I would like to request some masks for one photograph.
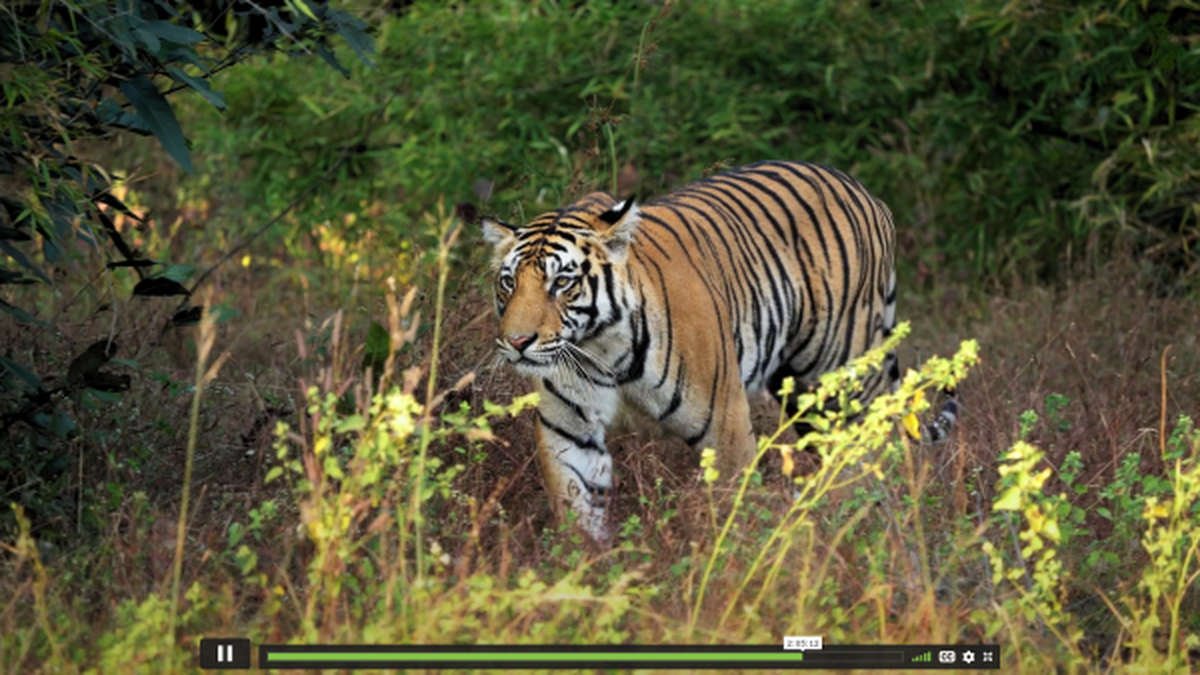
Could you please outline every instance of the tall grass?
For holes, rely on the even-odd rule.
[[[930,642],[1000,642],[1005,663],[1020,669],[1093,668],[1121,663],[1150,672],[1186,672],[1195,640],[1196,582],[1200,569],[1200,433],[1183,417],[1160,449],[1166,468],[1163,480],[1123,473],[1118,486],[1080,486],[1064,475],[1066,496],[1047,489],[1050,470],[1041,451],[1023,439],[1003,456],[996,488],[963,487],[995,495],[977,516],[946,521],[935,503],[945,492],[931,488],[929,450],[911,446],[895,421],[928,408],[927,393],[960,380],[980,357],[970,341],[950,360],[931,358],[905,376],[899,391],[876,400],[858,424],[845,424],[855,379],[845,370],[823,376],[819,391],[801,395],[801,417],[819,431],[796,441],[782,440],[793,419],[782,419],[758,444],[764,465],[808,450],[822,457],[818,470],[790,486],[752,470],[723,482],[706,453],[690,471],[700,480],[679,492],[624,481],[642,507],[623,513],[613,548],[594,548],[571,525],[544,528],[534,543],[519,537],[497,494],[510,478],[474,484],[470,478],[500,450],[492,427],[534,403],[529,396],[476,408],[454,397],[470,380],[448,387],[430,373],[445,346],[436,331],[423,356],[402,370],[395,355],[413,348],[420,325],[415,294],[388,290],[388,360],[377,380],[360,375],[361,356],[340,314],[330,318],[329,337],[312,377],[299,381],[300,423],[275,425],[274,461],[264,475],[271,492],[202,535],[190,527],[181,541],[194,562],[185,596],[177,598],[170,583],[133,598],[99,588],[102,621],[91,622],[96,605],[72,599],[74,565],[104,561],[105,551],[45,564],[26,523],[8,551],[6,585],[14,600],[4,607],[5,635],[0,641],[0,665],[6,671],[110,671],[136,667],[171,673],[192,669],[199,637],[238,633],[258,642],[476,644],[777,643],[788,634],[821,634],[831,643]],[[1107,608],[1111,642],[1094,648],[1085,635],[1097,620],[1082,621],[1072,609],[1080,599],[1073,577],[1090,571],[1065,553],[1086,539],[1070,508],[1080,489],[1122,490],[1134,501],[1124,518],[1139,544],[1120,586],[1094,589]],[[429,223],[442,233],[438,275],[449,266],[452,218],[434,214]],[[841,398],[845,413],[813,411],[817,399]],[[879,364],[888,345],[855,364],[858,372]],[[196,397],[212,368],[198,367]],[[175,579],[174,565],[166,565],[161,579]],[[1038,422],[1032,412],[1022,419],[1028,429]],[[316,358],[301,341],[301,358]]]
[[[153,250],[226,246],[242,226],[288,202],[295,182],[324,171],[374,114],[385,121],[376,145],[355,151],[330,190],[285,221],[271,247],[216,275],[225,297],[260,318],[246,334],[203,325],[193,342],[160,331],[161,307],[120,307],[126,332],[148,337],[127,363],[146,380],[112,410],[78,405],[84,431],[61,456],[78,462],[78,478],[24,480],[51,514],[64,494],[77,527],[56,538],[45,518],[15,508],[0,575],[0,671],[191,671],[200,636],[243,634],[260,643],[778,643],[784,634],[824,634],[830,642],[1001,642],[1006,669],[1188,672],[1199,650],[1200,434],[1191,423],[1196,381],[1195,307],[1136,294],[1136,274],[1055,295],[1027,286],[982,308],[949,299],[986,276],[1073,266],[1081,257],[1106,273],[1104,248],[1125,241],[1186,278],[1195,221],[1185,202],[1191,191],[1194,87],[1162,68],[1125,79],[1156,45],[1180,42],[1142,19],[1169,11],[1150,2],[1021,7],[986,3],[754,3],[729,0],[631,10],[629,3],[601,3],[573,12],[566,3],[420,3],[404,17],[380,17],[381,73],[357,73],[348,85],[282,63],[258,62],[220,83],[232,110],[223,119],[184,115],[206,173],[179,189],[173,181],[124,185],[123,201],[164,216],[141,243]],[[616,187],[632,167],[638,195],[653,194],[717,166],[772,156],[820,160],[854,171],[901,214],[902,259],[918,280],[947,282],[965,268],[970,284],[903,297],[925,341],[944,348],[956,331],[988,337],[949,360],[928,359],[857,425],[806,411],[819,434],[794,440],[781,416],[759,441],[762,471],[727,478],[677,444],[618,436],[617,543],[596,549],[572,527],[553,524],[533,466],[526,391],[511,377],[486,367],[490,330],[470,232],[461,235],[438,202],[492,195],[486,208],[518,219],[593,186]],[[970,369],[962,431],[947,447],[915,448],[894,431],[895,421],[926,407],[926,394]],[[1141,386],[1165,339],[1174,340],[1178,379]],[[811,451],[821,456],[819,471],[790,486],[771,471]],[[66,352],[108,317],[80,316],[54,335]],[[40,342],[6,332],[47,373],[60,366]],[[844,397],[854,385],[844,371],[823,380],[823,394]],[[35,469],[61,460],[19,438]],[[217,344],[234,354],[220,377],[208,362]],[[1094,90],[1076,107],[1072,83],[1095,76]],[[66,317],[73,302],[47,292],[43,304]],[[1017,87],[1013,107],[995,106],[995,93]],[[176,367],[157,358],[154,340],[166,341]],[[1161,87],[1178,84],[1168,120]],[[1047,62],[1053,79],[1020,75]]]

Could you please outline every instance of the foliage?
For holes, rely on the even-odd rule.
[[[758,442],[758,461],[771,451],[783,453],[787,464],[797,452],[814,451],[820,456],[820,467],[813,475],[797,477],[792,503],[786,514],[770,532],[763,534],[755,555],[736,591],[721,601],[726,605],[720,622],[731,620],[735,609],[755,617],[755,605],[765,601],[764,591],[781,569],[797,569],[787,563],[793,546],[800,546],[802,578],[794,614],[797,624],[789,635],[804,634],[805,628],[828,630],[832,640],[847,641],[837,624],[846,618],[816,610],[830,599],[826,566],[818,562],[820,555],[812,536],[799,537],[800,532],[811,535],[817,511],[835,492],[880,480],[895,467],[908,445],[894,439],[895,421],[926,409],[924,389],[953,387],[978,360],[978,344],[967,340],[952,361],[934,357],[924,363],[920,372],[908,371],[898,391],[879,396],[865,412],[851,396],[862,384],[855,374],[881,368],[886,355],[908,334],[908,323],[900,324],[887,342],[838,370],[821,375],[819,386],[796,397],[796,412],[789,418],[782,412],[776,432]],[[751,467],[740,477],[729,513],[725,518],[700,580],[689,629],[695,629],[708,585],[720,557],[731,532],[746,516],[740,512],[755,471]],[[799,421],[815,429],[794,443],[779,443],[781,434]],[[834,543],[854,533],[860,514],[835,523]],[[710,488],[717,478],[712,455],[702,456],[703,480]],[[742,599],[748,588],[764,584],[753,602]],[[791,394],[796,383],[788,378],[783,385],[784,396]],[[848,422],[862,411],[861,421]],[[826,401],[836,401],[838,406],[827,406]]]
[[[929,531],[921,460],[894,421],[927,408],[926,391],[955,383],[979,357],[970,341],[951,360],[933,358],[904,377],[899,391],[879,397],[856,423],[847,423],[851,408],[816,410],[818,400],[848,400],[859,381],[846,369],[825,375],[818,390],[800,397],[801,410],[759,441],[759,456],[815,450],[822,460],[816,473],[796,479],[797,497],[784,506],[763,501],[763,477],[753,468],[734,478],[733,490],[722,489],[709,452],[701,456],[711,526],[671,568],[655,569],[645,545],[648,529],[671,524],[626,520],[613,551],[589,552],[570,529],[545,534],[555,564],[542,569],[496,567],[481,550],[480,533],[497,514],[460,488],[475,453],[463,453],[456,465],[424,454],[425,439],[470,446],[491,437],[490,421],[517,413],[533,403],[527,396],[476,415],[450,409],[431,417],[443,394],[426,403],[414,375],[385,367],[378,390],[364,379],[354,389],[359,408],[341,413],[333,372],[346,350],[335,335],[328,367],[306,391],[306,411],[298,428],[278,424],[271,481],[287,481],[290,505],[268,500],[233,521],[224,553],[214,558],[254,598],[237,631],[258,641],[308,643],[501,644],[576,643],[771,643],[791,634],[821,634],[831,642],[906,641],[906,626],[925,625],[929,641],[1000,641],[1003,662],[1025,670],[1096,663],[1082,647],[1080,623],[1069,609],[1072,577],[1059,550],[1069,544],[1061,518],[1062,495],[1048,494],[1042,451],[1020,440],[1005,457],[986,528],[962,523],[936,535]],[[1186,669],[1186,650],[1196,645],[1195,627],[1187,622],[1200,563],[1200,435],[1182,418],[1164,452],[1171,489],[1145,500],[1137,535],[1147,555],[1144,566],[1124,570],[1129,583],[1104,594],[1130,664],[1157,671]],[[150,669],[182,669],[188,645],[226,624],[213,598],[225,595],[192,587],[178,621],[161,593],[123,603],[96,644],[78,643],[89,633],[73,623],[43,621],[6,638],[5,663],[94,664],[98,671],[133,657]],[[22,533],[10,551],[30,576],[34,618],[55,611],[53,586],[24,522]],[[391,298],[388,337],[392,353],[413,337],[400,298]],[[273,565],[255,553],[285,532],[299,533],[304,541]],[[981,563],[992,570],[990,583],[958,590],[974,600],[946,600],[945,584],[968,578]],[[858,373],[876,366],[908,329],[902,324],[892,341],[855,364]],[[784,430],[801,419],[818,430],[793,443],[782,441]],[[180,632],[180,647],[145,641],[172,624]],[[662,621],[660,611],[682,601],[680,621]],[[838,569],[843,563],[855,572],[852,585]]]
[[[984,542],[983,549],[990,559],[993,567],[993,583],[1026,581],[1024,585],[1018,585],[1019,597],[1011,604],[1020,619],[1033,625],[1040,619],[1066,646],[1073,647],[1082,636],[1070,626],[1070,617],[1064,610],[1063,603],[1066,589],[1062,581],[1064,570],[1062,561],[1057,555],[1056,546],[1062,538],[1057,515],[1066,498],[1062,495],[1044,495],[1043,488],[1051,473],[1050,467],[1037,470],[1043,456],[1032,446],[1020,440],[1007,454],[1001,467],[999,493],[992,506],[993,513],[1003,526],[1010,523],[1004,516],[1009,512],[1020,512],[1029,526],[1018,535],[1019,542],[1013,542],[1020,565],[1007,568],[1003,557],[991,541]]]
[[[238,272],[250,276],[270,257],[264,304],[302,325],[295,355],[243,366],[256,401],[292,411],[259,415],[274,442],[252,467],[222,420],[254,407],[239,400],[196,413],[223,388],[156,369],[161,401],[111,410],[111,436],[92,435],[86,410],[113,400],[125,363],[93,334],[68,353],[0,354],[0,414],[28,413],[57,436],[21,435],[0,454],[0,476],[19,474],[13,538],[3,538],[0,670],[186,670],[200,636],[241,634],[257,642],[427,643],[773,643],[790,634],[823,634],[832,642],[1001,642],[1005,666],[1035,672],[1128,663],[1147,672],[1186,671],[1198,640],[1199,435],[1184,417],[1157,451],[1115,429],[1148,426],[1135,409],[1104,420],[1112,438],[1084,437],[1042,453],[1040,436],[1062,439],[1107,413],[1095,400],[1032,392],[1043,415],[996,415],[995,399],[1021,399],[1011,382],[1047,376],[1050,353],[1019,354],[1020,366],[968,385],[965,429],[946,447],[912,448],[894,427],[926,406],[926,393],[961,377],[978,356],[971,343],[954,360],[930,360],[854,425],[814,408],[828,394],[846,406],[855,378],[829,373],[802,413],[817,432],[792,443],[786,418],[758,447],[764,463],[816,452],[821,467],[776,495],[768,469],[720,479],[710,452],[691,467],[625,473],[616,545],[596,551],[570,526],[550,527],[536,506],[511,514],[513,500],[543,504],[514,413],[530,404],[501,382],[463,399],[438,371],[440,341],[475,344],[479,306],[446,294],[456,278],[472,285],[483,260],[438,205],[470,200],[517,220],[595,187],[654,195],[721,166],[779,155],[821,161],[856,174],[894,208],[901,230],[900,263],[936,282],[958,273],[975,283],[1070,276],[1066,266],[1132,247],[1169,291],[1187,288],[1195,258],[1196,11],[1190,0],[1121,3],[699,1],[651,7],[643,3],[487,2],[377,4],[355,3],[378,31],[378,72],[343,58],[353,79],[313,63],[336,52],[316,31],[308,41],[275,34],[277,49],[312,51],[241,59],[272,25],[255,6],[318,31],[299,4],[229,3],[237,20],[221,25],[207,9],[163,20],[206,36],[189,47],[212,74],[208,87],[174,79],[168,63],[195,78],[204,72],[150,47],[140,33],[83,57],[54,43],[46,23],[10,21],[3,30],[36,30],[50,69],[2,64],[4,95],[33,96],[0,112],[6,130],[48,116],[71,129],[58,104],[71,82],[101,82],[84,67],[127,68],[87,94],[126,102],[120,120],[141,119],[142,111],[117,92],[135,70],[163,83],[196,173],[88,191],[85,180],[108,180],[87,157],[103,156],[106,171],[146,161],[80,142],[117,127],[75,129],[60,142],[30,133],[0,138],[0,171],[19,146],[38,161],[12,162],[13,180],[41,170],[29,191],[4,191],[30,208],[1,215],[4,238],[6,270],[54,279],[46,251],[72,272],[88,270],[74,243],[83,232],[115,262],[148,259],[168,230],[191,252],[144,285],[124,268],[79,292],[99,304],[136,289],[169,291],[191,279],[201,256],[215,259],[333,168],[333,180],[273,227]],[[192,514],[148,476],[174,486],[179,467],[152,473],[151,462],[183,465],[179,427],[152,434],[186,396],[195,406],[185,426],[198,459],[245,476],[244,484],[205,479]],[[38,289],[3,276],[4,310],[30,331],[51,320]],[[38,524],[75,515],[104,533],[71,546],[49,544]],[[339,312],[276,296],[283,278],[332,287]],[[1121,358],[1091,355],[1096,363],[1135,362],[1140,353],[1104,312],[1089,312]],[[179,203],[204,206],[204,231],[177,228],[168,215]],[[79,457],[80,491],[62,499],[72,458]],[[388,290],[379,304],[357,288],[367,278]],[[144,225],[128,256],[112,240]],[[36,11],[96,11],[105,6],[47,4]],[[290,342],[288,323],[272,326],[264,342]],[[459,353],[453,371],[466,372],[482,355]],[[1185,370],[1194,365],[1194,343],[1179,341]],[[416,315],[436,286],[434,319]],[[269,390],[262,373],[278,370],[285,384]],[[82,216],[56,216],[59,196]],[[171,97],[185,85],[202,96]],[[181,149],[168,138],[162,158]]]
[[[1113,248],[1137,250],[1166,290],[1186,288],[1196,272],[1197,108],[1200,104],[1200,51],[1192,38],[1200,24],[1196,3],[1187,1],[1037,3],[961,0],[934,3],[713,0],[649,7],[631,3],[562,3],[495,0],[483,3],[416,2],[397,18],[378,9],[380,69],[342,85],[330,75],[312,77],[301,63],[261,62],[221,80],[232,114],[220,120],[208,113],[190,122],[217,183],[199,194],[242,196],[232,214],[268,212],[290,193],[289,185],[319,175],[342,148],[352,146],[382,104],[377,91],[392,93],[374,142],[359,148],[331,191],[292,221],[304,233],[316,222],[349,239],[372,237],[399,253],[414,234],[407,224],[439,199],[487,201],[487,208],[516,220],[559,205],[588,188],[624,189],[651,196],[719,166],[777,157],[812,160],[846,169],[885,199],[899,218],[905,264],[993,283],[1025,275],[1057,280],[1070,265],[1103,263]]]
[[[212,76],[266,50],[318,54],[345,73],[328,47],[328,35],[339,33],[365,61],[372,47],[363,22],[321,3],[233,3],[215,15],[196,11],[202,4],[188,1],[47,3],[19,0],[0,10],[0,183],[4,187],[0,200],[0,311],[32,331],[54,331],[51,319],[38,309],[15,302],[10,287],[53,282],[52,277],[66,271],[79,273],[87,252],[100,257],[111,275],[136,274],[135,296],[188,296],[192,292],[183,285],[196,267],[178,263],[149,274],[148,269],[164,263],[131,245],[113,218],[123,216],[143,223],[112,191],[119,178],[107,162],[91,158],[84,144],[111,138],[121,131],[153,136],[184,171],[193,172],[189,143],[167,97],[181,90],[193,91],[218,110],[227,108],[223,98],[209,83]],[[0,483],[2,493],[16,492],[37,513],[39,522],[55,514],[51,496],[66,459],[58,445],[78,430],[69,412],[59,405],[65,396],[84,404],[115,401],[130,386],[130,376],[99,370],[116,354],[115,323],[108,336],[75,357],[58,385],[47,384],[53,378],[11,352],[0,358],[0,436],[12,450],[0,457],[6,476]],[[195,324],[196,310],[181,302],[168,327]],[[119,300],[110,293],[95,299],[98,312]],[[10,443],[17,427],[35,432]]]
[[[1170,451],[1163,457],[1171,467],[1161,495],[1146,496],[1132,526],[1149,561],[1134,580],[1130,580],[1128,562],[1121,567],[1121,581],[1133,583],[1107,586],[1128,589],[1115,599],[1106,591],[1098,591],[1119,622],[1118,641],[1132,652],[1132,666],[1146,672],[1185,672],[1189,669],[1187,652],[1200,645],[1195,625],[1186,623],[1181,608],[1194,593],[1200,567],[1200,433],[1194,432],[1190,418],[1180,417],[1170,441]],[[1064,607],[1074,575],[1087,578],[1090,564],[1069,574],[1058,549],[1068,544],[1071,527],[1061,528],[1065,495],[1045,495],[1043,488],[1051,469],[1036,470],[1045,455],[1021,440],[1008,453],[1001,468],[1001,489],[991,508],[996,524],[1011,524],[1006,515],[1018,512],[1024,525],[1009,551],[997,541],[985,541],[982,546],[992,565],[994,583],[1015,593],[999,605],[1000,612],[987,618],[989,636],[1012,629],[1013,619],[1051,631],[1075,665],[1085,665],[1087,657],[1079,651],[1083,635],[1078,621]],[[1109,495],[1127,490],[1131,472],[1127,470],[1101,493]],[[1118,531],[1112,539],[1122,542],[1127,533]]]

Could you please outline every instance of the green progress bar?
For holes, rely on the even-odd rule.
[[[523,663],[538,662],[577,663],[600,662],[614,663],[619,662],[688,662],[705,663],[717,661],[722,662],[758,662],[803,661],[803,652],[789,652],[761,653],[745,652],[661,653],[638,652],[626,653],[602,652],[460,652],[406,652],[273,652],[268,654],[268,660],[271,664],[283,662],[378,662],[516,662]]]

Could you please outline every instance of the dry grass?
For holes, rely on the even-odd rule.
[[[982,522],[988,512],[1000,456],[1017,438],[1020,412],[1033,408],[1043,417],[1030,436],[1055,468],[1069,452],[1079,451],[1085,463],[1080,482],[1092,488],[1076,498],[1096,541],[1108,536],[1112,525],[1094,511],[1100,488],[1111,483],[1124,456],[1139,452],[1143,473],[1161,472],[1159,422],[1185,413],[1200,418],[1200,373],[1196,341],[1200,318],[1192,300],[1147,297],[1127,270],[1055,290],[1022,287],[1003,297],[983,297],[961,290],[904,298],[900,313],[917,328],[901,358],[910,366],[934,352],[949,354],[963,337],[978,338],[984,359],[960,390],[965,413],[951,442],[921,451],[914,477],[890,477],[895,495],[909,494],[905,479],[920,481],[934,566],[948,562],[958,522]],[[117,407],[78,412],[83,434],[61,450],[71,453],[71,476],[60,486],[68,517],[38,520],[34,536],[59,544],[48,560],[54,606],[93,627],[93,637],[75,636],[77,644],[88,645],[116,619],[113,608],[121,599],[139,599],[169,587],[174,519],[178,514],[189,402],[190,344],[186,334],[161,336],[167,301],[119,303],[116,334],[122,356],[138,362],[132,389]],[[243,317],[223,328],[216,350],[233,354],[204,397],[183,586],[198,582],[221,598],[224,610],[209,618],[210,633],[234,633],[271,601],[268,584],[244,584],[227,549],[230,526],[273,498],[281,511],[246,542],[257,557],[257,568],[301,594],[312,546],[298,531],[295,503],[281,482],[265,485],[262,478],[275,462],[271,442],[276,420],[301,427],[301,382],[318,382],[317,369],[331,360],[320,356],[320,321],[295,315],[290,306],[259,293],[263,279],[241,269],[224,274],[225,301],[243,308]],[[603,551],[554,526],[533,457],[532,419],[495,419],[496,441],[484,444],[454,485],[465,499],[430,501],[429,534],[449,550],[449,573],[460,579],[482,572],[509,581],[526,569],[551,574],[584,564],[598,580],[614,564],[639,571],[644,585],[680,583],[672,567],[711,548],[716,535],[709,493],[698,479],[698,456],[678,441],[625,432],[611,438],[618,474],[617,524],[633,523],[619,552]],[[503,402],[527,391],[527,384],[491,360],[493,319],[489,300],[468,282],[448,297],[438,389],[447,390],[469,372],[478,374],[469,386],[446,397],[444,410],[464,405],[481,412],[484,399]],[[899,642],[982,641],[986,638],[967,618],[990,597],[987,568],[954,566],[954,577],[940,580],[937,598],[908,597],[900,580],[877,603],[888,615],[875,637]],[[51,301],[45,310],[63,318],[55,336],[0,326],[6,354],[32,364],[44,375],[65,369],[64,359],[113,329],[107,313],[73,318],[67,301]],[[385,314],[380,295],[364,289],[351,312],[333,387],[355,378],[368,318]],[[780,482],[754,492],[733,545],[751,551],[787,503]],[[878,591],[854,561],[861,558],[854,540],[821,547],[848,606]],[[652,612],[636,619],[638,640],[666,639],[688,620],[690,588],[681,588],[656,600]],[[5,633],[31,623],[29,570],[11,567],[0,581],[0,625]],[[720,610],[746,568],[742,558],[734,557],[710,587],[700,625],[721,629]],[[285,611],[259,633],[265,641],[287,641],[299,619]],[[912,579],[916,574],[908,555],[898,554],[883,578]],[[1087,614],[1100,605],[1081,578],[1072,601]],[[1160,407],[1160,358],[1168,345],[1168,410]],[[450,464],[465,462],[451,443],[433,447],[432,454]],[[1,659],[17,670],[35,667],[40,658],[35,650],[21,660]],[[404,357],[420,364],[428,350],[428,336]],[[1088,551],[1083,543],[1062,553],[1075,566]],[[1053,415],[1046,407],[1051,394],[1069,399]],[[763,619],[783,631],[787,618],[782,615]],[[430,316],[432,299],[418,303]],[[908,550],[894,535],[897,553]]]
[[[1164,415],[1170,424],[1181,414],[1200,418],[1200,313],[1192,299],[1152,297],[1142,290],[1133,271],[1118,268],[1105,277],[1081,280],[1057,290],[1035,287],[1018,288],[1007,296],[970,300],[946,300],[957,296],[951,292],[909,300],[901,310],[915,323],[909,352],[944,350],[961,338],[972,337],[980,341],[983,359],[961,391],[965,415],[953,444],[938,449],[937,475],[959,477],[963,472],[980,471],[985,486],[994,484],[996,458],[1018,438],[1020,412],[1036,410],[1043,420],[1027,439],[1046,450],[1050,465],[1057,466],[1070,451],[1081,452],[1085,464],[1084,483],[1095,488],[1110,483],[1121,460],[1130,453],[1141,454],[1143,472],[1161,473],[1159,424]],[[1062,395],[1069,400],[1057,415],[1063,424],[1048,423],[1047,396]],[[1167,347],[1167,410],[1160,404],[1162,356]],[[1091,520],[1099,536],[1104,536],[1104,522]]]

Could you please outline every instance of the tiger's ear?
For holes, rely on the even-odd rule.
[[[606,224],[610,227],[601,233],[601,237],[611,251],[615,252],[624,249],[632,239],[640,220],[640,213],[633,196],[613,205],[610,209],[599,215],[599,220]]]
[[[498,250],[503,248],[513,240],[517,231],[517,227],[496,219],[484,215],[480,220],[485,240],[491,244]]]

